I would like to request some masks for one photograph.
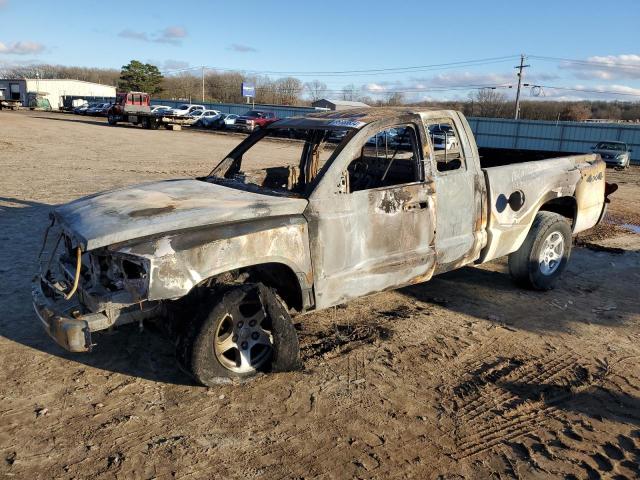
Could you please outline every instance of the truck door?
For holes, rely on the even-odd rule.
[[[309,206],[305,214],[309,221],[310,238],[317,308],[324,308],[371,293],[429,279],[432,273],[435,261],[433,243],[435,222],[434,213],[433,183],[425,180],[421,143],[425,140],[419,124],[409,123],[361,132],[344,148],[345,153],[338,157],[310,198]]]
[[[472,262],[478,258],[483,233],[482,212],[484,185],[476,150],[470,142],[468,137],[471,133],[460,120],[453,115],[449,117],[433,117],[428,113],[422,114],[426,132],[432,145],[432,163],[435,168],[435,185],[437,200],[435,249],[436,253],[436,273],[442,273]]]

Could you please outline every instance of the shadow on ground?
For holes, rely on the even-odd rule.
[[[632,297],[632,292],[625,287],[630,283],[637,283],[635,273],[640,257],[634,253],[619,255],[603,252],[595,252],[585,249],[574,249],[568,269],[561,278],[554,290],[546,292],[533,291],[520,288],[513,283],[504,263],[499,265],[498,271],[483,268],[467,267],[440,275],[428,282],[403,288],[398,292],[422,302],[439,304],[451,310],[478,318],[507,324],[514,328],[532,331],[566,331],[575,323],[594,323],[611,326],[624,323],[636,317],[640,312],[640,305]]]
[[[600,386],[592,386],[583,390],[573,391],[571,386],[528,382],[514,381],[510,382],[499,382],[498,385],[523,400],[537,401],[541,400],[548,406],[553,406],[563,410],[581,414],[599,421],[604,419],[634,425],[640,425],[640,399],[627,393],[613,391],[608,388]]]

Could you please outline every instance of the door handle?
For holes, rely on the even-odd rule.
[[[406,211],[410,211],[427,208],[427,204],[428,205],[426,201],[422,202],[417,202],[405,203],[403,206],[403,210]]]

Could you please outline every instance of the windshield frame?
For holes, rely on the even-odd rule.
[[[280,127],[275,123],[265,128],[254,132],[237,146],[222,160],[215,167],[203,180],[219,184],[232,188],[275,196],[283,196],[297,198],[309,198],[326,171],[328,170],[345,147],[358,132],[357,128],[323,125],[302,128]],[[242,156],[255,145],[275,130],[332,131],[339,131],[346,130],[346,134],[336,145],[332,154],[318,171],[313,180],[306,184],[303,191],[297,192],[287,190],[273,189],[252,184],[245,184],[231,178],[224,176],[237,167],[242,172]],[[303,145],[299,161],[301,161],[303,153],[305,147]],[[309,140],[302,140],[306,143]]]
[[[595,146],[596,151],[597,150],[620,151],[628,151],[628,145],[623,142],[607,141],[598,142]]]

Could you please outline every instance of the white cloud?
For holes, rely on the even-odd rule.
[[[185,28],[178,26],[169,26],[162,30],[154,33],[150,33],[142,31],[138,31],[127,28],[118,33],[119,37],[137,40],[147,42],[165,43],[175,45],[180,45],[183,39],[188,35]]]
[[[371,93],[383,93],[388,89],[387,86],[377,83],[368,83],[363,89]]]
[[[42,53],[45,49],[45,46],[41,43],[29,41],[20,41],[10,44],[6,44],[0,41],[0,54],[26,55]]]
[[[169,59],[168,59],[164,61],[163,66],[163,70],[176,70],[188,68],[190,66],[189,62],[177,60]]]
[[[421,83],[433,87],[459,87],[471,85],[496,85],[509,84],[516,81],[515,75],[496,73],[479,74],[467,72],[450,72],[448,73],[443,73],[429,77],[417,78],[413,79],[414,82]]]
[[[177,45],[181,43],[182,39],[187,36],[187,32],[185,28],[178,26],[169,26],[157,34],[153,40],[154,42],[163,43],[168,43]]]
[[[640,79],[640,55],[636,54],[623,54],[619,55],[595,56],[588,57],[585,61],[574,62],[570,61],[561,62],[559,68],[572,71],[575,77],[586,80],[605,80],[609,81],[617,79]]]
[[[577,84],[559,88],[554,88],[546,87],[542,89],[541,95],[534,99],[539,100],[574,101],[591,100],[626,100],[633,101],[640,100],[640,88],[624,85],[613,84],[592,86],[590,85]],[[528,95],[527,90],[524,95]]]
[[[123,38],[127,38],[145,41],[149,41],[149,39],[147,33],[143,32],[136,31],[129,29],[125,29],[120,32],[119,32],[118,36],[122,37]]]
[[[227,47],[227,50],[230,50],[236,52],[243,53],[256,52],[257,50],[253,47],[247,45],[234,43]]]

